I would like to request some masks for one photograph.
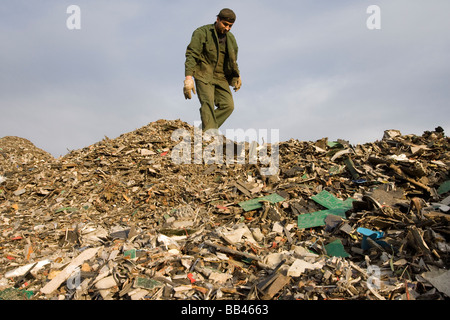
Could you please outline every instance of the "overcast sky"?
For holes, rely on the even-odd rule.
[[[312,0],[308,1],[262,0],[217,1],[195,0],[129,0],[125,1],[107,0],[48,0],[44,1],[2,0],[0,11],[0,136],[18,136],[27,139],[56,157],[98,142],[106,136],[114,138],[160,119],[180,119],[192,125],[200,119],[198,97],[185,101],[183,93],[185,50],[195,28],[214,22],[220,9],[227,7],[235,11],[237,19],[232,29],[239,46],[238,62],[242,77],[242,89],[234,94],[235,110],[220,130],[224,133],[228,129],[278,129],[280,140],[314,141],[323,138],[348,140],[354,145],[381,139],[385,129],[398,129],[404,134],[421,134],[438,126],[450,131],[449,103],[450,49],[450,0]],[[366,21],[374,14],[366,12],[371,4],[380,7],[380,29],[369,29]],[[66,10],[71,4],[80,7],[80,29],[68,29],[66,22],[74,16]]]

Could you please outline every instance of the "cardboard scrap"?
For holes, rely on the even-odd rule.
[[[266,286],[265,290],[261,298],[263,300],[269,300],[271,299],[290,282],[291,278],[280,273],[276,273],[270,280]]]

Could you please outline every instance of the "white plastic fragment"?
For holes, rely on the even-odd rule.
[[[440,203],[432,203],[431,205],[435,208],[441,210],[443,212],[448,212],[450,210],[450,206]]]
[[[292,265],[288,268],[287,275],[290,276],[294,277],[298,277],[307,269],[311,269],[311,270],[315,269],[319,269],[323,267],[324,263],[317,262],[315,263],[310,263],[306,261],[300,259],[296,259]]]
[[[228,280],[232,278],[233,276],[232,274],[215,272],[211,272],[210,276],[209,274],[209,279],[216,282],[224,284],[222,283],[224,283]]]
[[[103,290],[111,288],[117,285],[117,284],[113,276],[112,275],[99,280],[96,284],[95,282],[95,287],[100,290]]]
[[[9,272],[5,273],[5,278],[9,278],[18,277],[24,275],[35,263],[35,262],[17,268],[13,270],[7,271]],[[47,259],[45,260],[39,261],[33,268],[31,271],[32,274],[40,270],[41,269],[46,265],[52,262],[51,260]]]
[[[148,290],[142,289],[138,289],[133,292],[130,292],[130,296],[131,300],[140,300],[146,296],[149,292]]]
[[[101,247],[91,248],[85,250],[79,255],[68,265],[54,278],[43,287],[40,291],[44,294],[50,294],[60,286],[66,279],[70,277],[75,268],[81,265],[85,261],[90,259],[95,256]]]
[[[259,242],[263,240],[264,239],[264,235],[262,233],[260,228],[252,228],[250,229],[253,236],[255,240]]]
[[[248,241],[255,245],[258,245],[254,238],[253,237],[252,233],[248,227],[243,223],[241,223],[236,225],[230,230],[226,230],[228,229],[224,227],[220,227],[215,230],[230,243],[235,244],[240,242],[244,240]]]
[[[273,227],[272,231],[277,233],[279,234],[283,234],[284,232],[283,224],[282,226],[281,223],[277,221],[273,225]]]
[[[177,242],[169,237],[162,234],[159,234],[157,240],[165,246],[167,247],[171,246],[175,246],[177,248],[181,247],[180,246]]]
[[[278,253],[273,253],[266,255],[263,259],[263,263],[269,267],[270,268],[275,268],[281,261],[290,259],[291,258],[291,254],[287,251],[283,251]]]
[[[229,260],[229,257],[225,254],[220,252],[216,252],[216,255],[218,259],[223,260]]]
[[[441,269],[436,269],[438,270],[433,269],[432,271],[426,272],[422,274],[423,279],[424,278],[433,285],[436,289],[450,297],[450,272],[449,270]]]

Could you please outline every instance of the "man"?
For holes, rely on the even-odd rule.
[[[230,31],[236,19],[236,15],[232,10],[225,8],[220,11],[214,24],[205,25],[196,29],[193,33],[191,40],[186,50],[185,73],[184,87],[183,91],[186,99],[191,99],[191,92],[197,93],[201,105],[200,110],[200,114],[202,122],[202,128],[205,132],[210,129],[218,129],[231,114],[234,109],[234,103],[231,91],[230,86],[234,87],[235,92],[239,90],[241,86],[241,80],[237,62],[238,47],[234,36]]]

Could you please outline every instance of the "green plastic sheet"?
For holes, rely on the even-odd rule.
[[[22,289],[14,288],[8,288],[1,291],[0,292],[0,300],[26,300],[31,299],[35,292]]]
[[[347,211],[352,208],[352,203],[355,199],[349,198],[344,201],[335,197],[335,196],[325,190],[322,191],[316,195],[312,196],[311,199],[328,209],[342,209],[346,211]]]
[[[437,191],[439,195],[441,195],[449,191],[450,191],[450,180],[448,180],[446,181],[440,185]]]
[[[246,211],[256,210],[257,209],[262,208],[262,202],[264,201],[268,201],[271,203],[276,203],[285,200],[284,198],[279,195],[275,193],[270,195],[249,200],[238,203],[239,207],[240,206]]]
[[[340,239],[338,239],[324,246],[327,253],[327,255],[331,256],[340,257],[349,257],[350,255],[346,252],[342,243]]]
[[[307,213],[298,215],[298,227],[302,229],[311,228],[319,226],[323,226],[325,225],[325,221],[324,221],[326,217],[327,216],[331,214],[342,217],[342,218],[346,218],[344,210],[338,209],[330,210],[324,210],[311,213]]]
[[[311,213],[301,214],[298,217],[298,227],[302,229],[305,228],[309,228],[326,225],[324,221],[327,215],[332,214],[346,219],[345,212],[352,208],[352,203],[355,199],[349,198],[344,201],[337,198],[326,190],[324,190],[319,193],[311,197],[311,199],[328,209]]]

